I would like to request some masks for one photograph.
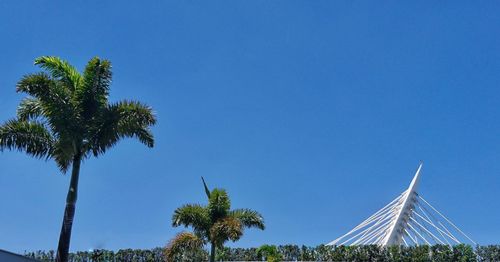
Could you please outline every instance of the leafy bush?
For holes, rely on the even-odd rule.
[[[442,245],[405,247],[401,246],[382,247],[374,246],[342,246],[334,247],[322,245],[314,247],[292,245],[270,246],[265,245],[260,248],[225,248],[217,251],[216,261],[264,261],[264,259],[276,259],[284,261],[392,261],[397,262],[432,261],[495,262],[500,260],[500,245],[479,246],[475,248],[463,244],[455,246]],[[117,251],[101,250],[78,252],[70,254],[70,262],[96,262],[100,261],[125,262],[156,262],[165,261],[164,248],[156,248],[149,250],[141,250],[125,249]],[[44,261],[55,261],[55,251],[35,251],[24,255]],[[185,255],[175,261],[188,261],[193,259]],[[207,259],[207,255],[205,251],[203,256]]]

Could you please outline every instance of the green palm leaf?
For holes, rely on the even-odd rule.
[[[23,151],[34,157],[41,158],[48,158],[53,154],[52,150],[54,141],[50,133],[42,123],[34,121],[29,122],[21,120],[9,120],[0,127],[0,150],[6,149]]]
[[[97,111],[107,106],[109,91],[109,87],[112,79],[111,64],[108,60],[100,60],[97,56],[88,62],[84,72],[82,85],[77,86],[74,96],[75,103],[78,103],[79,108],[81,109],[83,118],[88,121],[93,117]]]
[[[249,228],[253,227],[258,228],[262,230],[266,229],[265,228],[264,220],[261,214],[256,211],[249,209],[235,209],[235,210],[230,211],[229,216],[233,217],[239,220],[244,226]]]
[[[43,106],[41,102],[38,98],[29,97],[24,99],[23,99],[18,107],[17,111],[17,115],[18,119],[23,120],[30,120],[35,119],[41,117],[43,117]]]
[[[206,208],[200,205],[194,204],[188,204],[176,209],[172,218],[172,224],[174,227],[182,225],[186,227],[190,226],[200,231],[207,230],[210,226],[210,219]]]
[[[225,217],[229,211],[231,206],[230,200],[228,195],[226,191],[222,189],[214,189],[210,194],[209,202],[208,207],[210,214],[211,218],[214,220]]]
[[[208,199],[210,198],[210,195],[211,193],[203,177],[201,177],[204,187],[205,191],[206,194]]]
[[[110,105],[103,109],[99,115],[95,117],[95,122],[94,129],[89,129],[90,133],[89,142],[87,148],[96,156],[105,152],[109,148],[116,144],[121,138],[136,138],[142,143],[149,147],[154,147],[154,138],[149,127],[157,122],[151,108],[138,102],[130,101],[123,101]]]
[[[71,65],[67,62],[57,57],[51,56],[43,56],[36,59],[34,64],[37,65],[51,73],[52,77],[56,79],[59,79],[66,84],[67,87],[73,91],[76,87],[80,85],[81,77],[80,73]]]
[[[71,104],[71,92],[62,84],[64,83],[51,79],[46,73],[38,73],[24,76],[18,83],[16,89],[19,92],[27,93],[38,100],[38,113],[43,113],[43,116],[49,124],[53,133],[72,133],[80,127],[80,119],[76,113],[77,109]],[[21,109],[27,109],[25,104],[21,104]],[[27,113],[25,111],[20,113]]]

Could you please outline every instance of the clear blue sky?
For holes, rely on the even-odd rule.
[[[499,243],[500,196],[500,1],[384,1],[175,1],[128,1],[24,1],[0,1],[0,122],[14,117],[17,105],[23,96],[15,93],[15,84],[24,74],[38,71],[32,61],[40,55],[56,55],[68,60],[82,69],[88,59],[96,55],[111,60],[115,69],[110,100],[137,99],[154,107],[159,121],[155,129],[156,147],[150,150],[132,139],[123,141],[103,157],[86,161],[83,166],[71,250],[95,248],[150,248],[163,245],[182,228],[171,228],[171,216],[175,208],[185,203],[206,201],[199,176],[205,176],[210,186],[225,187],[232,197],[234,207],[250,207],[264,214],[267,226],[265,231],[250,230],[236,245],[241,247],[289,243],[315,245],[328,242],[347,231],[403,191],[408,185],[420,160],[425,161],[420,192],[478,242],[484,244]],[[53,163],[29,158],[19,152],[0,152],[0,248],[16,251],[56,248],[69,179],[61,174]]]

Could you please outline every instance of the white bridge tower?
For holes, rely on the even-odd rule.
[[[414,177],[410,184],[409,188],[388,204],[346,234],[327,244],[328,245],[377,245],[381,246],[398,245],[404,245],[408,246],[425,244],[429,245],[438,244],[455,245],[453,244],[466,243],[476,245],[476,243],[447,218],[420,196],[417,192],[422,166],[422,162],[418,168]]]

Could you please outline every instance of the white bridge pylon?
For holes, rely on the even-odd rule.
[[[410,246],[413,245],[432,245],[436,244],[453,245],[462,243],[466,243],[475,245],[477,244],[452,222],[436,209],[417,193],[417,189],[420,177],[422,166],[421,162],[408,189],[402,193],[395,199],[346,234],[327,244],[328,245],[377,245],[381,246],[400,245]]]

